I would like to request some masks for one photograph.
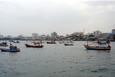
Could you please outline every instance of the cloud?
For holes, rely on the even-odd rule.
[[[77,31],[81,31],[84,29],[86,29],[87,33],[88,31],[92,31],[91,32],[97,28],[98,29],[105,31],[107,30],[106,27],[108,28],[109,26],[110,25],[114,24],[114,20],[115,20],[114,16],[115,12],[115,2],[113,1],[81,1],[71,0],[73,1],[67,0],[47,0],[49,1],[44,0],[40,0],[38,1],[1,1],[0,4],[0,23],[1,27],[0,31],[9,35],[8,33],[10,33],[16,35],[16,33],[18,34],[22,34],[31,35],[31,33],[37,32],[41,34],[51,33],[51,32],[55,31],[60,34],[73,33],[71,32]],[[6,32],[3,30],[7,28],[12,30],[10,32],[7,30]],[[104,28],[105,23],[109,25],[105,27]],[[112,27],[113,26],[111,26],[110,29],[108,29],[109,32]],[[17,30],[19,32],[14,32]],[[89,26],[90,25],[92,26]]]

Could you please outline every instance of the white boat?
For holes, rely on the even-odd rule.
[[[67,46],[73,46],[74,45],[72,41],[64,41],[64,45]]]
[[[63,45],[68,46],[73,46],[73,43],[66,43]]]

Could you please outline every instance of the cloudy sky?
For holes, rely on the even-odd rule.
[[[92,32],[96,30],[99,30],[103,32],[111,32],[112,29],[115,28],[115,1],[87,1],[65,0],[40,0],[36,1],[32,0],[28,1],[14,1],[10,0],[8,1],[0,1],[0,33],[5,36],[8,35],[16,36],[22,34],[25,36],[29,36],[33,33],[38,33],[39,35],[46,34],[46,35],[51,33],[55,31],[59,35],[63,35],[70,34],[74,32],[83,32],[83,30],[85,30],[85,34],[89,32],[91,33]]]

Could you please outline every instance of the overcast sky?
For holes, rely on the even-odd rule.
[[[46,34],[44,35],[50,34],[53,32],[57,32],[58,35],[63,35],[70,34],[74,32],[83,32],[83,30],[85,30],[85,34],[89,32],[91,33],[92,32],[96,30],[99,30],[103,32],[111,32],[112,29],[115,28],[115,1],[85,1],[67,0],[43,0],[33,1],[35,0],[27,1],[12,1],[8,0],[10,1],[0,1],[0,32],[1,34],[6,36],[7,35],[17,36],[21,34],[22,34],[25,36],[29,36],[33,33],[38,33],[39,35]]]

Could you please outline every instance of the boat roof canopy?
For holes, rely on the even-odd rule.
[[[107,43],[102,43],[104,44],[99,44],[102,45],[107,45]]]
[[[111,34],[115,34],[115,33],[108,33]]]

